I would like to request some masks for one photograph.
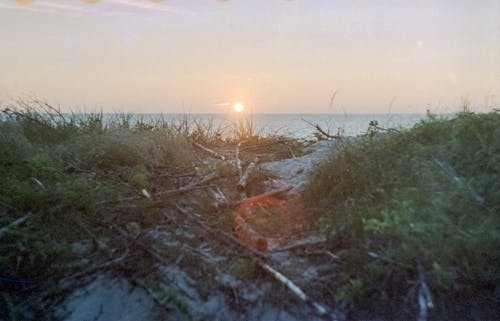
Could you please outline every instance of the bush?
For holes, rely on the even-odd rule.
[[[314,171],[306,188],[305,198],[315,209],[320,226],[330,237],[332,250],[344,250],[341,285],[336,297],[351,303],[359,303],[361,299],[396,300],[402,304],[404,297],[414,303],[422,271],[431,291],[442,300],[458,293],[474,293],[492,290],[499,283],[498,267],[500,263],[500,191],[500,117],[498,113],[482,114],[462,113],[451,119],[442,119],[432,116],[408,130],[385,132],[375,131],[352,144],[347,144]]]

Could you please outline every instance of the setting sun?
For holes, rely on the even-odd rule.
[[[238,102],[239,103],[235,103],[233,107],[233,110],[236,112],[242,112],[244,110],[244,106],[243,104]]]

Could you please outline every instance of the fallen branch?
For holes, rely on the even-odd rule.
[[[289,245],[277,248],[278,249],[273,250],[273,252],[280,252],[292,250],[294,249],[326,243],[327,241],[326,237],[322,236],[317,236],[319,237],[307,237],[309,238],[299,240]]]
[[[228,233],[218,229],[213,228],[207,225],[192,213],[175,204],[175,207],[183,214],[192,218],[194,222],[198,224],[202,228],[211,234],[217,237],[223,237],[227,240],[229,240],[234,243],[250,252],[254,255],[259,257],[263,259],[268,259],[268,257],[263,253],[255,249],[248,246],[232,235]]]
[[[240,179],[237,185],[238,190],[243,191],[245,190],[248,182],[248,178],[253,171],[254,171],[256,167],[256,163],[255,162],[251,162],[247,167],[245,171],[240,177]]]
[[[217,152],[202,145],[196,142],[193,142],[193,145],[212,155],[213,157],[218,158],[224,160],[226,160],[225,156]]]
[[[259,266],[263,269],[269,273],[277,280],[287,287],[293,293],[303,301],[312,305],[312,306],[319,315],[324,315],[327,311],[325,307],[316,302],[311,300],[302,290],[289,279],[282,274],[271,267],[265,263],[259,262]]]
[[[17,226],[21,224],[27,220],[32,214],[30,211],[29,213],[21,217],[4,227],[0,229],[0,239],[4,235],[9,232],[12,227]]]
[[[198,182],[188,184],[177,189],[162,191],[152,194],[153,197],[180,194],[189,191],[206,188],[215,187],[212,185],[204,185],[218,177],[214,173],[208,175]],[[146,194],[142,191],[141,196],[135,196],[117,199],[118,200],[107,200],[96,203],[99,205],[115,202],[131,201],[145,198],[150,199],[152,195]]]
[[[242,142],[241,141],[236,145],[235,152],[235,157],[236,165],[238,172],[239,178],[243,177],[242,176],[242,170],[240,158],[239,159],[240,147]]]
[[[327,138],[334,139],[341,139],[342,137],[343,136],[337,135],[332,135],[323,130],[318,124],[314,124],[303,118],[301,118],[302,120],[315,128],[321,134]]]

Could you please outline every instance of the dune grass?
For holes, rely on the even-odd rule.
[[[333,285],[337,298],[354,306],[371,305],[380,309],[399,309],[403,304],[410,309],[417,309],[418,295],[424,283],[429,287],[440,309],[445,309],[457,299],[468,304],[484,295],[491,298],[500,281],[500,144],[500,113],[478,114],[463,112],[450,119],[444,119],[431,115],[408,130],[379,131],[376,127],[354,143],[346,144],[315,170],[306,189],[305,198],[314,209],[319,227],[329,235],[331,250],[340,253],[339,281]]]
[[[6,232],[0,236],[0,274],[2,289],[0,297],[0,310],[9,312],[8,319],[36,319],[43,314],[43,304],[33,299],[32,293],[56,283],[58,279],[74,272],[75,256],[72,247],[84,240],[93,239],[92,251],[98,251],[110,241],[110,237],[102,232],[106,225],[119,219],[128,224],[153,222],[158,210],[145,201],[135,201],[133,205],[120,202],[122,198],[140,196],[143,189],[154,193],[153,178],[160,171],[162,176],[190,172],[204,165],[194,152],[192,142],[213,145],[240,139],[259,140],[248,127],[234,129],[217,126],[212,122],[199,120],[189,115],[175,119],[159,117],[149,120],[129,114],[105,115],[101,113],[79,114],[64,114],[57,108],[36,99],[20,99],[12,106],[4,106],[0,120],[0,228],[6,228]],[[31,212],[28,221],[16,226],[10,224]],[[22,284],[16,281],[30,281]]]

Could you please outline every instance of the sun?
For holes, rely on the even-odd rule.
[[[233,110],[238,113],[243,111],[245,107],[244,106],[242,103],[238,102],[233,105]]]

